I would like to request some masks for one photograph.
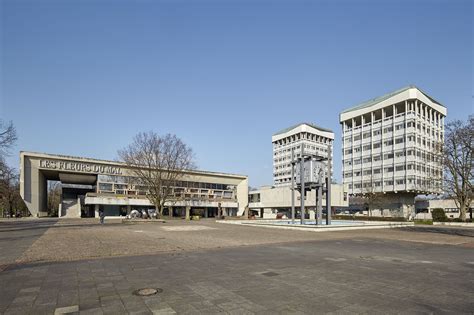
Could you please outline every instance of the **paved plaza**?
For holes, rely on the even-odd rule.
[[[208,314],[216,313],[233,314],[323,313],[342,314],[365,313],[441,313],[472,314],[474,307],[474,232],[472,228],[423,227],[409,227],[393,229],[327,232],[321,233],[221,224],[208,220],[189,222],[178,220],[168,222],[126,225],[114,220],[108,220],[104,226],[98,225],[96,220],[65,220],[40,219],[34,220],[0,221],[0,314],[58,314],[62,313],[87,314]],[[158,294],[147,297],[136,296],[133,292],[142,288],[158,288]]]

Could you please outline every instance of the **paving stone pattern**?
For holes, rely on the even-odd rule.
[[[370,237],[337,238],[325,237],[319,240],[312,240],[257,244],[246,246],[164,252],[151,255],[138,255],[59,262],[25,262],[10,264],[0,275],[0,313],[5,314],[195,314],[313,314],[318,313],[341,314],[367,313],[388,314],[444,313],[471,314],[474,307],[474,260],[473,249],[465,244],[469,244],[471,236],[466,236],[463,243],[459,237],[444,232],[443,236],[448,244],[456,237],[456,245],[409,242],[378,237],[374,234]],[[147,297],[139,297],[132,293],[140,288],[161,288],[163,292]],[[390,231],[399,234],[402,240],[407,231]],[[269,237],[267,228],[261,237]],[[182,233],[202,233],[205,231],[195,231]],[[180,238],[177,244],[185,241]],[[290,239],[296,236],[288,234]],[[258,234],[258,229],[251,232]]]

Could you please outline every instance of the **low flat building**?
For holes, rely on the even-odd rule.
[[[438,208],[443,209],[447,217],[452,219],[460,217],[460,210],[456,203],[454,199],[421,199],[415,201],[416,217],[418,219],[432,219],[432,211]],[[473,217],[474,204],[472,202],[469,208],[466,213],[466,218],[472,219]]]
[[[20,193],[32,216],[44,216],[48,214],[47,203],[48,181],[60,181],[62,188],[61,202],[58,217],[98,217],[99,210],[103,210],[106,216],[125,216],[132,210],[141,210],[155,208],[146,196],[147,190],[145,186],[134,184],[133,175],[125,163],[80,157],[28,152],[20,152]],[[173,197],[166,206],[165,214],[170,215],[182,216],[186,211],[198,213],[206,217],[216,216],[219,209],[223,215],[231,216],[242,215],[248,204],[248,176],[240,175],[193,170],[185,173],[172,189]]]
[[[257,190],[253,190],[249,192],[249,210],[257,216],[263,218],[276,218],[277,213],[282,213],[291,218],[292,194],[291,186],[278,187],[270,186],[264,186]],[[331,184],[331,207],[333,211],[336,208],[344,208],[348,207],[348,202],[347,187],[341,184]],[[314,213],[316,206],[316,193],[314,189],[306,193],[305,202],[305,210],[310,212],[310,217],[314,217]],[[300,204],[301,200],[299,191],[295,190],[295,213],[300,213]],[[326,212],[326,198],[324,193],[322,202],[323,206],[323,212]]]

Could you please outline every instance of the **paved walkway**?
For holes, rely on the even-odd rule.
[[[458,245],[433,244],[403,241],[370,234],[371,237],[355,235],[351,238],[344,237],[313,240],[258,244],[234,247],[185,250],[156,254],[81,260],[68,262],[28,262],[13,264],[0,274],[0,314],[50,314],[64,312],[87,314],[209,314],[216,313],[239,314],[328,313],[340,314],[351,313],[444,313],[469,314],[474,308],[474,260],[471,236],[441,234],[448,244],[451,238],[456,238]],[[178,244],[192,238],[205,239],[217,231],[201,228],[218,226],[210,222],[197,225],[178,222],[167,226],[169,239],[176,238]],[[150,297],[133,296],[134,291],[143,287],[160,288],[162,292]],[[407,233],[420,233],[422,240],[426,232],[393,230],[402,240]],[[273,229],[255,229],[254,233],[269,237]],[[134,226],[135,231],[148,231],[154,227]],[[146,232],[135,232],[144,240],[150,237]],[[64,226],[60,229],[52,227],[49,231],[68,231]],[[295,238],[292,231],[285,231],[290,239]],[[435,231],[431,230],[434,239],[440,237]],[[458,242],[462,236],[467,242]]]

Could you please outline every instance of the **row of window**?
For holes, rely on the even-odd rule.
[[[328,138],[314,134],[305,132],[304,132],[293,135],[292,135],[283,139],[278,140],[274,142],[273,143],[274,147],[277,147],[296,142],[297,141],[303,140],[307,140],[317,142],[322,144],[326,144],[331,143],[332,140]]]
[[[407,150],[398,150],[393,153],[389,153],[383,154],[383,159],[386,160],[393,159],[394,157],[398,158],[406,156],[416,156],[420,160],[426,162],[441,163],[441,156],[434,153],[428,152],[423,151],[425,150],[419,149],[409,149]],[[367,163],[380,161],[382,158],[382,154],[375,154],[377,155],[368,156],[359,158],[343,160],[344,166],[358,165],[362,163]]]
[[[422,115],[418,114],[418,124],[434,126],[435,127],[442,127],[442,122],[438,119],[432,119]],[[349,131],[353,129],[358,129],[362,126],[361,122],[360,118],[357,124],[353,127],[351,123],[347,125],[347,121],[345,122],[346,130]],[[413,111],[409,111],[407,114],[407,120],[415,120],[415,116],[411,117],[410,113],[414,113]],[[386,117],[383,120],[384,121],[389,121],[389,120],[393,121],[393,115],[388,114],[390,115]],[[363,124],[364,127],[368,127],[372,126],[370,122]],[[373,122],[374,124],[382,122],[382,121],[382,119],[378,119]],[[399,117],[403,116],[404,113],[402,113],[397,115],[394,117]]]
[[[281,155],[286,153],[288,158],[291,158],[291,151],[294,150],[295,154],[295,156],[299,157],[301,150],[301,145],[297,145],[290,148],[283,149],[277,150],[279,151],[274,151],[274,156]],[[303,146],[304,148],[309,150],[323,152],[327,153],[328,151],[327,146],[323,146],[323,147],[317,145],[313,145],[305,144]]]
[[[406,165],[402,164],[383,168],[384,173],[389,173],[410,170],[414,170],[431,175],[435,178],[442,175],[442,171],[438,168],[430,168],[424,164],[420,164],[410,163]],[[373,170],[371,169],[358,170],[351,172],[346,172],[343,174],[343,178],[348,178],[361,176],[374,175],[381,174],[382,168],[374,168]]]
[[[126,187],[130,187],[132,185],[141,189],[147,186],[141,185],[141,181],[139,178],[130,176],[124,176],[102,175],[98,175],[98,182],[100,182],[100,185],[110,185],[115,184],[115,187],[121,187],[118,189],[126,189]],[[228,185],[224,184],[203,182],[183,181],[175,181],[167,186],[173,187],[190,188],[210,189],[227,190],[231,190],[235,189],[235,185]]]
[[[361,134],[352,135],[354,137],[347,136],[343,139],[346,143],[350,143],[353,141],[358,141],[362,139],[368,139],[372,136],[376,136],[381,135],[383,130],[383,134],[387,134],[393,131],[393,126],[386,126],[388,127],[377,129],[372,131],[366,131]],[[423,125],[419,124],[415,124],[415,122],[408,122],[406,128],[416,128],[419,134],[430,136],[437,138],[442,136],[443,133],[433,128],[427,127]],[[401,130],[405,129],[404,123],[399,124],[395,125],[395,130]]]
[[[391,179],[383,181],[384,186],[393,186],[394,184],[399,185],[406,185],[404,184],[422,186],[428,188],[441,188],[441,181],[431,181],[413,177],[406,179],[395,179],[395,181]],[[349,184],[348,187],[350,189],[366,189],[365,192],[370,193],[372,188],[382,186],[382,181],[380,180],[378,181]]]

